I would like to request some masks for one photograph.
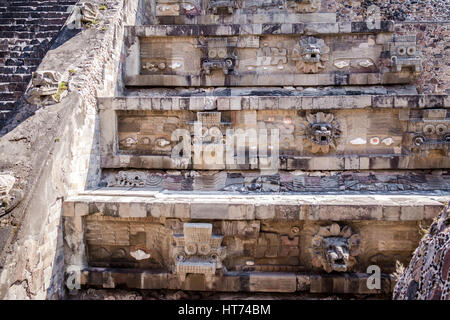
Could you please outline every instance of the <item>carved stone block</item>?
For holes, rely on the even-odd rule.
[[[85,2],[81,4],[80,12],[81,10],[81,21],[85,23],[95,23],[100,14],[99,7],[96,3],[92,2]]]
[[[392,42],[389,47],[391,56],[391,65],[394,72],[400,72],[407,68],[412,69],[414,73],[420,73],[422,70],[422,61],[420,51],[416,43],[416,36],[414,35],[412,36],[395,36]]]
[[[208,277],[213,276],[217,269],[223,269],[222,261],[226,255],[225,247],[220,246],[224,237],[212,234],[212,224],[206,223],[184,223],[183,228],[183,234],[174,234],[175,245],[172,252],[173,258],[175,262],[175,272],[183,281],[187,274],[191,273],[198,274],[203,274]]]
[[[32,73],[31,86],[26,96],[26,101],[32,104],[43,105],[49,105],[60,102],[62,98],[67,95],[67,89],[66,84],[62,82],[62,78],[61,74],[55,71],[37,71]]]
[[[313,258],[312,262],[315,267],[321,268],[327,272],[337,271],[338,272],[347,272],[355,265],[356,261],[355,257],[360,253],[359,247],[360,243],[359,234],[354,234],[349,226],[342,227],[335,223],[325,227],[321,227],[319,231],[312,240],[312,249]]]
[[[319,112],[315,114],[307,114],[306,119],[307,117],[308,122],[304,125],[305,129],[305,134],[307,137],[306,145],[309,145],[312,153],[319,153],[317,152],[328,153],[332,149],[336,149],[337,143],[340,137],[340,128],[339,124],[335,118],[333,114],[327,113]]]

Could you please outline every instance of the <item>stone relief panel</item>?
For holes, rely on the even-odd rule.
[[[362,35],[317,36],[277,35],[210,37],[183,37],[179,36],[163,37],[140,37],[140,51],[130,51],[128,64],[132,65],[138,58],[140,62],[139,72],[131,71],[127,72],[126,85],[131,86],[254,86],[280,86],[298,85],[302,86],[335,85],[372,85],[410,82],[420,69],[412,45],[395,42],[391,50],[410,52],[413,56],[392,55],[397,67],[389,69],[385,67],[385,56],[393,53],[385,52],[389,39],[384,43],[375,36],[366,34]],[[396,74],[401,71],[401,76]],[[399,43],[403,44],[397,48]]]
[[[116,203],[93,203],[88,205],[91,214],[83,218],[84,222],[79,231],[65,227],[65,239],[77,236],[84,238],[88,265],[92,267],[145,269],[173,273],[182,280],[189,274],[204,274],[206,281],[211,281],[214,277],[230,271],[288,272],[322,270],[326,272],[364,272],[369,265],[376,264],[388,272],[394,272],[395,260],[407,261],[420,238],[416,221],[354,221],[350,224],[344,222],[324,224],[319,221],[310,221],[300,220],[298,205],[287,207],[273,207],[275,217],[260,218],[262,220],[205,220],[201,222],[170,218],[155,218],[147,215],[137,206],[130,206],[130,218],[123,217],[123,209]],[[147,210],[167,210],[161,204],[156,207],[147,205]],[[95,213],[99,209],[103,215]],[[344,213],[339,211],[337,215]]]
[[[448,162],[448,118],[446,109],[422,110],[428,114],[404,114],[408,110],[390,109],[369,110],[365,109],[348,110],[344,109],[328,111],[311,112],[278,108],[273,99],[268,98],[260,102],[262,110],[210,111],[160,111],[117,111],[117,132],[112,133],[116,139],[103,146],[102,157],[108,161],[121,161],[118,165],[104,167],[119,168],[129,167],[155,169],[248,170],[262,168],[275,164],[279,170],[305,169],[309,170],[386,169],[444,167]],[[163,187],[158,174],[150,176],[132,172],[124,172],[110,181],[107,185]],[[235,188],[225,184],[226,176],[211,175],[207,178],[196,176],[185,178],[175,177],[169,181],[178,185],[191,181],[200,189]],[[242,191],[272,191],[280,189],[279,179],[268,176],[250,178],[237,188]],[[416,151],[423,152],[424,158],[413,157]],[[395,162],[386,160],[386,156],[399,158]],[[160,101],[157,108],[164,108],[165,101]],[[208,108],[214,109],[216,103],[212,102]],[[107,147],[112,151],[106,156]],[[117,142],[117,152],[113,148]]]
[[[407,174],[403,172],[379,171],[377,175],[373,172],[360,172],[356,173],[334,172],[330,175],[325,173],[319,176],[312,172],[281,171],[277,174],[270,175],[248,171],[235,171],[231,172],[211,170],[206,171],[174,170],[163,171],[145,170],[103,170],[103,185],[110,187],[139,187],[156,190],[187,191],[228,191],[244,193],[266,193],[273,192],[277,193],[302,192],[316,192],[365,191],[393,192],[410,191],[426,191],[441,190],[450,191],[450,174],[435,175],[424,172],[412,172]],[[129,177],[124,184],[123,178],[124,174]],[[148,178],[139,179],[140,176]]]
[[[231,16],[250,15],[259,12],[268,12],[289,14],[302,13],[315,13],[321,11],[321,0],[188,0],[156,0],[156,3],[150,3],[146,6],[150,6],[156,17],[175,16],[185,16],[190,17],[214,15],[225,16]]]
[[[182,128],[187,128],[190,114],[172,113],[168,116],[157,113],[148,116],[134,115],[119,115],[118,120],[118,146],[121,151],[133,154],[154,154],[170,156],[174,144],[171,140],[172,133],[176,130]]]
[[[86,218],[85,225],[85,239],[87,248],[89,265],[100,267],[114,267],[158,269],[167,268],[172,263],[169,256],[170,240],[170,229],[158,223],[152,223],[152,221],[132,221],[124,219],[109,217],[98,217],[94,215]],[[104,204],[107,205],[114,206],[114,204]]]
[[[336,223],[333,223],[332,225],[321,227],[316,235],[312,240],[312,254],[313,258],[312,262],[313,266],[320,268],[329,273],[333,271],[340,272],[349,272],[357,262],[355,257],[359,255],[360,251],[360,239],[359,234],[353,233],[351,227],[347,226],[340,226]]]

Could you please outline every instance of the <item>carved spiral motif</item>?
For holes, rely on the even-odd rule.
[[[163,181],[163,176],[159,174],[149,174],[146,180],[146,185],[147,185],[151,187],[156,187],[160,186]]]

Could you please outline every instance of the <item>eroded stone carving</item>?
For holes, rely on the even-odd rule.
[[[60,102],[62,98],[67,95],[67,88],[66,83],[61,81],[61,74],[55,71],[38,71],[33,73],[31,83],[31,87],[28,93],[26,98],[27,102],[32,104],[43,105],[49,105]]]
[[[349,226],[340,227],[337,223],[333,223],[332,225],[321,227],[316,235],[312,238],[312,263],[315,267],[322,268],[328,273],[333,271],[342,272],[348,271],[357,263],[355,258],[360,252],[360,238],[358,234],[354,234]]]
[[[391,61],[391,67],[394,72],[401,72],[403,68],[408,68],[412,69],[414,73],[418,73],[422,71],[422,60],[420,56],[419,48],[416,44],[416,36],[415,35],[411,36],[398,36],[394,37],[393,41],[390,45]]]
[[[234,10],[238,8],[237,1],[235,0],[209,0],[208,10],[213,14],[224,13],[233,14]]]
[[[256,54],[256,61],[255,66],[264,68],[262,69],[267,69],[270,67],[275,67],[278,69],[284,69],[284,65],[288,63],[287,54],[287,49],[283,48],[275,47],[271,47],[266,41],[258,50]],[[249,66],[250,70],[254,68],[253,66]]]
[[[433,123],[427,122],[422,122],[420,126],[422,130],[414,134],[410,144],[412,149],[416,151],[428,151],[434,149],[439,149],[444,151],[448,153],[450,146],[450,134],[448,124],[450,123],[447,121],[442,121],[441,123],[434,121]]]
[[[23,196],[22,191],[13,187],[16,182],[16,180],[12,175],[8,174],[0,174],[0,216],[14,209],[21,200]]]
[[[222,261],[226,255],[225,247],[221,246],[223,236],[212,234],[212,224],[208,223],[184,223],[183,228],[183,234],[174,234],[175,246],[173,249],[173,256],[175,263],[175,271],[183,282],[188,273],[203,274],[209,279],[215,275],[216,271],[223,269]]]
[[[226,123],[221,122],[221,112],[197,112],[197,120],[198,121],[194,122],[194,126],[192,134],[194,135],[192,140],[194,144],[207,143],[216,143],[223,144],[223,133],[225,129]],[[200,130],[197,133],[196,130]]]
[[[217,69],[221,69],[225,75],[232,74],[236,74],[235,68],[237,62],[237,58],[234,52],[235,50],[235,45],[230,42],[226,39],[218,38],[212,38],[210,39],[200,39],[200,47],[202,51],[201,66],[201,70],[203,74],[209,75],[211,71]]]
[[[308,37],[300,40],[298,45],[294,47],[292,55],[292,59],[296,62],[296,66],[299,72],[306,73],[316,73],[320,71],[326,67],[322,64],[329,60],[329,47],[326,45],[324,40],[313,37]]]
[[[170,1],[165,2],[161,1],[157,1],[156,8],[156,15],[159,16],[176,16],[180,15],[180,7],[179,3],[169,2]]]
[[[114,180],[109,181],[108,184],[109,187],[153,187],[157,188],[162,186],[163,180],[163,175],[156,173],[149,173],[141,171],[136,171],[130,170],[132,171],[119,171],[115,176]]]
[[[308,13],[315,12],[319,10],[321,5],[321,0],[292,0],[294,1],[289,1],[289,7],[293,8],[296,12]]]
[[[99,11],[99,7],[96,3],[90,2],[86,2],[81,5],[80,11],[81,13],[81,21],[85,23],[95,23],[100,13]]]
[[[319,112],[315,114],[306,114],[307,121],[304,125],[304,133],[307,138],[307,145],[311,147],[311,152],[316,153],[322,152],[323,153],[328,153],[332,149],[336,149],[336,145],[341,133],[339,124],[335,118],[333,114],[327,113]]]

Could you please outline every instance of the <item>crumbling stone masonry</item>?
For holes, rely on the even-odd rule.
[[[0,294],[1,298],[62,298],[68,295],[84,296],[85,289],[170,290],[223,292],[392,295],[397,261],[407,265],[420,240],[420,226],[433,220],[450,199],[449,186],[450,106],[447,67],[442,65],[445,24],[439,11],[432,12],[426,24],[416,20],[420,6],[406,1],[397,10],[385,5],[374,7],[370,1],[224,1],[202,0],[190,1],[80,1],[56,42],[58,46],[47,54],[34,74],[19,111],[4,130],[5,134],[0,140],[1,169],[6,177],[2,197],[10,200],[15,189],[22,195],[11,208],[6,205],[2,234],[4,239]],[[380,270],[380,287],[367,285],[373,268]],[[432,36],[429,24],[439,24],[437,31]]]

